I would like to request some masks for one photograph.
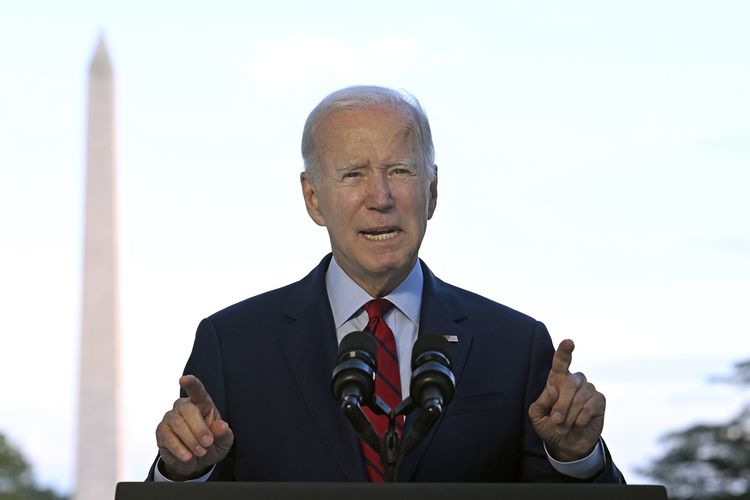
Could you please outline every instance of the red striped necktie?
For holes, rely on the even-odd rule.
[[[395,339],[392,331],[385,321],[383,317],[394,305],[386,299],[374,299],[363,305],[369,316],[367,330],[372,333],[376,340],[378,364],[376,379],[376,394],[393,410],[402,400],[399,365]],[[384,482],[384,474],[379,455],[368,445],[362,441],[362,445],[367,471],[372,482]],[[388,416],[376,415],[368,408],[364,408],[365,413],[372,424],[377,434],[381,439],[388,428]],[[403,427],[403,417],[399,417],[397,421],[397,429],[401,435]]]

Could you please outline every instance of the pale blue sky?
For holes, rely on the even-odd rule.
[[[741,399],[730,388],[706,384],[708,375],[728,371],[732,362],[750,357],[746,317],[750,297],[750,3],[741,1],[517,2],[269,2],[57,2],[40,0],[0,6],[0,310],[3,318],[1,375],[6,396],[0,410],[0,430],[10,435],[34,462],[39,479],[64,491],[72,487],[82,244],[86,73],[99,31],[105,32],[117,79],[125,445],[125,480],[142,480],[155,451],[153,429],[178,392],[177,384],[198,320],[223,306],[300,278],[328,251],[327,235],[306,217],[298,185],[300,133],[307,113],[326,93],[349,84],[370,83],[405,88],[419,97],[431,120],[440,172],[439,203],[421,254],[438,276],[532,315],[547,324],[555,342],[569,336],[577,341],[574,368],[585,372],[609,398],[605,438],[628,478],[643,481],[633,470],[660,451],[656,438],[664,432],[701,419],[722,419],[737,409]]]

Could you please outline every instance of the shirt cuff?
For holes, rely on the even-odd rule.
[[[606,465],[606,460],[601,439],[597,443],[593,451],[586,457],[570,462],[560,462],[552,457],[546,447],[546,443],[543,443],[545,452],[552,467],[562,474],[568,476],[578,479],[587,479],[591,478],[603,470]]]
[[[161,458],[159,457],[156,465],[154,468],[154,481],[157,482],[206,482],[215,469],[215,465],[205,474],[197,478],[183,481],[175,481],[170,479],[163,475],[160,470],[160,466],[162,462]]]

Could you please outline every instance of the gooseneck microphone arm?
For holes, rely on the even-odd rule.
[[[341,403],[341,409],[345,416],[351,423],[362,439],[377,452],[381,453],[381,443],[370,422],[362,410],[360,403],[357,399],[350,396],[345,396]]]

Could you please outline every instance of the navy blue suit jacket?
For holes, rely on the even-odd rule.
[[[330,379],[337,351],[335,329],[325,285],[325,274],[331,255],[326,256],[310,274],[297,283],[251,298],[222,310],[201,322],[185,372],[201,379],[236,438],[230,455],[217,466],[210,479],[253,481],[367,481],[359,440],[331,394]],[[475,294],[440,281],[423,263],[424,285],[419,334],[455,335],[459,342],[450,345],[457,385],[454,399],[423,443],[403,462],[400,475],[402,481],[498,481],[511,482],[544,481],[564,482],[575,481],[553,470],[527,415],[528,406],[539,396],[545,384],[554,350],[545,326],[534,319]],[[624,482],[607,453],[608,467],[593,481]],[[411,414],[406,423],[407,432],[415,417]]]

